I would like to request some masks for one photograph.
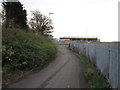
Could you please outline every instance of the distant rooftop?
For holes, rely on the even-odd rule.
[[[64,37],[59,37],[62,38],[99,38],[96,36],[62,36]]]
[[[80,36],[82,37],[74,36],[68,36],[66,37],[60,37],[60,39],[67,39],[72,40],[76,40],[89,41],[98,41],[98,38],[94,36],[89,37],[91,36]]]

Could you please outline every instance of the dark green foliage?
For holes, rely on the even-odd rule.
[[[52,42],[49,38],[39,35],[37,35],[31,32],[24,32],[23,30],[17,29],[18,30],[14,29],[15,30],[11,29],[8,30],[4,29],[3,29],[3,36],[2,40],[3,40],[2,54],[3,58],[2,56],[3,61],[2,62],[3,72],[7,72],[9,71],[18,69],[23,70],[30,69],[34,68],[39,67],[49,60],[54,56],[55,56],[56,52],[56,47],[54,43],[52,43]]]
[[[19,2],[2,2],[4,11],[6,13],[4,13],[6,18],[5,25],[5,27],[11,27],[9,28],[18,27],[25,29],[28,27],[27,24],[27,19],[26,15],[27,17],[26,11],[27,10],[23,9],[23,5]]]

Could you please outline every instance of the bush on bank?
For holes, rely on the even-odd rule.
[[[39,34],[37,34],[30,32],[25,32],[24,30],[18,29],[3,29],[2,32],[2,61],[3,73],[4,73],[18,69],[21,70],[31,69],[42,66],[45,63],[53,57],[54,57],[57,51],[56,46],[48,37],[43,36]]]

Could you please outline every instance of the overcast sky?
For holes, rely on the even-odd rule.
[[[120,0],[28,0],[20,0],[24,6],[27,11],[28,15],[28,19],[30,16],[30,11],[35,10],[39,10],[43,13],[49,16],[49,13],[55,13],[51,15],[50,16],[53,21],[54,25],[54,28],[55,26],[53,36],[59,38],[57,37],[68,36],[96,36],[102,40],[100,41],[117,41],[118,39],[118,1]]]

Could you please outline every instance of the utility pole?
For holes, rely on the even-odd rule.
[[[49,13],[49,21],[50,19],[50,15],[55,13]],[[53,39],[52,38],[54,37],[49,36],[49,38]]]
[[[55,13],[49,13],[49,18],[50,20],[50,15]]]

